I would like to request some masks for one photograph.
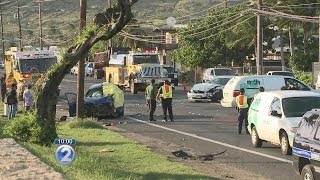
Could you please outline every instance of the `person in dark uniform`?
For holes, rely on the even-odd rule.
[[[175,120],[173,120],[172,103],[172,91],[173,89],[168,80],[166,80],[163,85],[159,88],[157,96],[157,99],[160,99],[161,97],[161,102],[163,110],[164,118],[163,122],[167,122],[167,110],[169,114],[169,117],[172,123]]]
[[[247,134],[249,134],[248,129],[247,131],[248,119],[248,109],[249,105],[248,104],[248,100],[247,96],[244,95],[245,91],[242,87],[240,90],[240,96],[239,94],[236,98],[236,100],[238,111],[238,134],[241,134],[243,121],[245,121],[245,127]]]
[[[149,121],[156,121],[153,116],[154,113],[156,109],[156,104],[157,88],[155,86],[155,79],[152,79],[151,82],[151,84],[147,86],[146,90],[145,91],[145,95],[147,102],[149,113]]]
[[[2,102],[4,102],[5,96],[7,91],[6,86],[6,79],[5,81],[6,77],[6,74],[4,74],[3,78],[2,76],[0,80],[1,92]]]

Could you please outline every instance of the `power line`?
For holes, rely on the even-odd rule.
[[[203,40],[210,38],[223,33],[229,30],[230,30],[235,27],[243,23],[244,23],[254,17],[256,16],[254,15],[250,17],[232,26],[231,27],[221,31],[219,33],[213,34],[209,36],[199,39],[200,41]]]

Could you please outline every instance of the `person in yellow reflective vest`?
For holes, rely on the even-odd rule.
[[[243,121],[245,121],[245,128],[248,135],[249,133],[247,129],[248,121],[248,119],[247,121],[248,113],[248,100],[247,96],[244,95],[245,91],[242,87],[240,90],[240,96],[239,94],[236,98],[237,107],[238,111],[238,134],[241,134]]]
[[[161,102],[163,110],[164,118],[163,122],[167,122],[167,110],[169,114],[169,117],[172,123],[175,120],[173,120],[172,103],[172,86],[170,86],[170,84],[168,80],[167,79],[164,83],[164,85],[159,88],[157,96],[157,99],[160,99],[161,97]]]

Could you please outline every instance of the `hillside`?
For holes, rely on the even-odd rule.
[[[144,26],[158,26],[166,24],[166,18],[172,16],[177,18],[177,24],[185,23],[191,18],[204,16],[203,15],[207,12],[204,10],[222,2],[217,0],[155,0],[141,0],[133,6],[133,12],[136,19],[140,22],[139,25]],[[56,1],[45,2],[42,6],[43,32],[44,37],[43,40],[48,44],[62,44],[72,39],[77,31],[79,19],[79,0],[54,0]],[[21,6],[20,10],[22,15],[21,22],[24,45],[37,45],[39,40],[39,27],[38,4],[33,2],[33,0],[20,0]],[[5,41],[6,45],[17,43],[17,37],[19,36],[18,19],[13,17],[17,11],[17,3],[9,3],[4,9],[4,21]],[[100,12],[107,6],[107,0],[88,0],[88,9],[87,22],[90,23],[95,13]],[[183,16],[194,13],[200,11],[204,11],[193,16],[181,17]],[[114,4],[115,0],[112,1]]]

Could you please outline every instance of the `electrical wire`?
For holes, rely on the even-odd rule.
[[[226,29],[219,32],[220,33],[213,34],[209,36],[199,39],[200,41],[203,40],[210,38],[223,33],[229,30],[230,30],[235,27],[241,24],[246,22],[252,18],[256,16],[254,15],[250,17],[232,26]]]

